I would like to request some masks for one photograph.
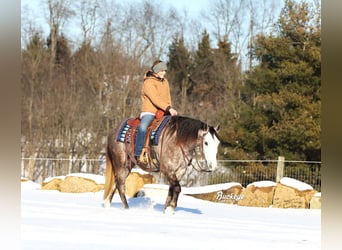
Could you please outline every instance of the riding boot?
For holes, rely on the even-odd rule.
[[[146,135],[145,133],[144,145],[141,153],[139,157],[136,157],[137,163],[138,166],[147,171],[155,172],[159,171],[159,169],[154,162],[153,159],[150,159],[151,155],[150,150],[150,137],[152,130],[151,124],[147,130]]]

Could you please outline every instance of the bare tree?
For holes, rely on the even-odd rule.
[[[129,55],[134,59],[139,61],[141,65],[149,65],[157,58],[166,57],[167,51],[172,39],[172,35],[179,30],[179,17],[174,9],[161,4],[154,0],[150,1],[144,0],[146,1],[132,3],[132,2],[117,3],[109,2],[112,4],[104,3],[101,8],[105,8],[102,12],[104,27],[108,21],[110,21],[113,35],[118,44],[120,44],[125,54]]]
[[[51,79],[53,72],[53,67],[55,62],[56,54],[57,39],[60,34],[61,29],[65,23],[70,17],[74,15],[74,13],[70,8],[71,1],[69,0],[47,0],[48,10],[48,21],[50,29],[49,41],[50,55],[50,68],[49,79]]]
[[[248,53],[248,69],[250,69],[253,65],[252,52],[251,52],[254,42],[254,38],[256,34],[264,34],[267,32],[271,31],[275,22],[276,14],[277,7],[280,5],[276,3],[275,0],[262,0],[257,3],[253,0],[249,0],[247,6],[249,14],[249,20],[248,31],[246,39],[248,40],[248,47],[247,45]]]
[[[99,7],[99,1],[97,0],[81,0],[79,4],[80,18],[81,26],[83,37],[83,43],[88,44],[90,44],[95,38],[95,30],[97,21],[97,14]]]
[[[243,68],[247,68],[247,64],[251,67],[251,59],[246,60],[245,55],[249,54],[246,48],[250,48],[255,34],[262,33],[269,31],[273,24],[277,15],[277,9],[279,6],[275,0],[264,0],[260,1],[246,0],[237,1],[233,0],[217,0],[212,2],[208,13],[204,15],[209,22],[212,28],[212,32],[217,41],[221,41],[226,37],[232,44],[232,50],[238,55]]]

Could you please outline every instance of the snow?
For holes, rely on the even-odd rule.
[[[57,179],[64,180],[65,178],[65,176],[57,176],[53,177],[49,177],[44,180],[43,183],[48,183],[55,179]]]
[[[287,177],[283,177],[280,181],[281,184],[295,188],[301,191],[309,190],[313,190],[313,187],[305,183],[292,178]]]
[[[217,191],[230,189],[232,187],[236,186],[240,186],[241,188],[241,184],[240,183],[230,182],[232,183],[227,183],[211,185],[206,186],[194,187],[189,188],[185,187],[182,188],[184,194],[195,194],[206,193],[217,192]]]
[[[163,214],[163,205],[166,197],[155,192],[155,195],[128,199],[130,209],[123,210],[118,194],[114,195],[112,206],[106,210],[103,206],[103,191],[92,193],[64,193],[54,190],[41,190],[41,185],[30,181],[22,181],[21,186],[21,237],[22,249],[40,249],[59,250],[78,249],[87,250],[102,249],[207,249],[251,249],[255,250],[276,249],[292,249],[309,250],[321,249],[321,215],[320,210],[263,208],[245,207],[220,203],[215,203],[194,198],[181,193],[178,204],[174,214]],[[148,186],[150,188],[158,188],[158,184]],[[161,185],[161,189],[165,189],[166,185]]]
[[[74,173],[66,175],[68,176],[72,176],[88,179],[92,180],[97,184],[105,184],[105,180],[104,176],[92,174],[86,173]]]
[[[272,181],[258,181],[247,185],[247,187],[251,186],[252,185],[259,188],[265,187],[269,187],[276,186],[276,183]]]

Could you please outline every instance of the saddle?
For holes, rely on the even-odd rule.
[[[169,120],[171,116],[167,115],[162,117],[156,115],[155,119],[151,123],[147,130],[145,137],[145,140],[143,148],[142,153],[146,159],[142,162],[146,162],[148,166],[143,166],[139,165],[142,169],[147,171],[151,171],[151,169],[159,170],[159,167],[156,166],[158,162],[151,150],[151,145],[158,145],[160,135],[163,129]],[[131,147],[131,152],[134,152],[135,143],[136,135],[138,129],[141,121],[139,117],[134,118],[130,118],[123,122],[121,125],[117,135],[117,141],[123,142]],[[131,157],[131,159],[136,165],[137,163],[134,157]]]

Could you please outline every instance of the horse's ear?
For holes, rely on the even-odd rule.
[[[220,131],[220,123],[218,123],[214,128],[217,133]]]
[[[208,133],[210,128],[208,127],[207,126],[206,130],[199,129],[198,132],[198,138],[202,138],[204,136]]]

